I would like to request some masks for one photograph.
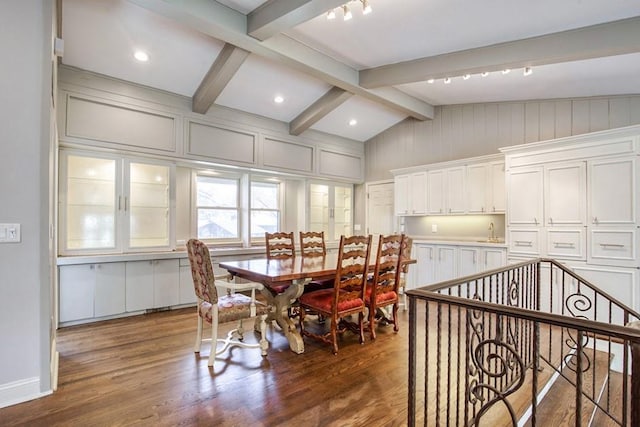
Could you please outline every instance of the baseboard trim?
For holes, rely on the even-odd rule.
[[[26,379],[0,385],[0,408],[10,406],[49,395],[53,392],[50,390],[43,392],[40,389],[40,380],[37,376],[32,378]]]

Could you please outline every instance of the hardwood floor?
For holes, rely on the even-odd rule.
[[[355,334],[346,333],[341,341],[338,355],[333,355],[329,346],[305,339],[305,353],[298,355],[289,350],[287,341],[276,327],[271,326],[267,333],[271,345],[267,358],[261,358],[259,350],[234,348],[217,358],[213,372],[207,365],[210,344],[203,343],[201,356],[193,353],[196,323],[195,309],[189,308],[66,328],[59,330],[60,373],[58,390],[51,396],[0,409],[0,425],[57,426],[190,426],[201,425],[214,426],[401,426],[407,423],[407,313],[400,311],[401,325],[399,334],[393,334],[393,327],[379,327],[377,340],[360,345]],[[256,340],[253,332],[248,332],[245,339]]]

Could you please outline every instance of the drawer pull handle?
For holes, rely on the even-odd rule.
[[[529,247],[533,246],[532,241],[526,241],[516,240],[515,243],[516,246],[524,246]]]
[[[608,247],[623,248],[626,246],[622,244],[621,244],[601,243],[600,242],[600,246],[604,247],[604,248]]]
[[[575,247],[574,243],[566,242],[554,242],[554,247],[559,248],[575,248]]]

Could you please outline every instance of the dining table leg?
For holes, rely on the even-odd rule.
[[[297,329],[293,320],[289,317],[288,313],[291,306],[302,294],[304,290],[304,286],[311,280],[306,278],[304,279],[294,280],[290,286],[285,291],[281,293],[274,294],[265,286],[262,291],[268,302],[274,308],[267,319],[267,322],[274,320],[280,327],[288,340],[291,350],[298,354],[304,353],[304,343],[302,337]]]

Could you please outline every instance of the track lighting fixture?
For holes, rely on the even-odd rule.
[[[523,73],[524,76],[528,76],[532,74],[532,68],[530,67],[525,67]]]
[[[347,21],[353,18],[352,12],[349,6],[349,3],[361,3],[362,7],[362,11],[363,15],[367,15],[372,12],[372,8],[368,0],[351,0],[339,7],[343,13],[343,20]],[[336,11],[337,7],[328,11],[327,12],[326,16],[328,20],[334,20],[336,17]]]

